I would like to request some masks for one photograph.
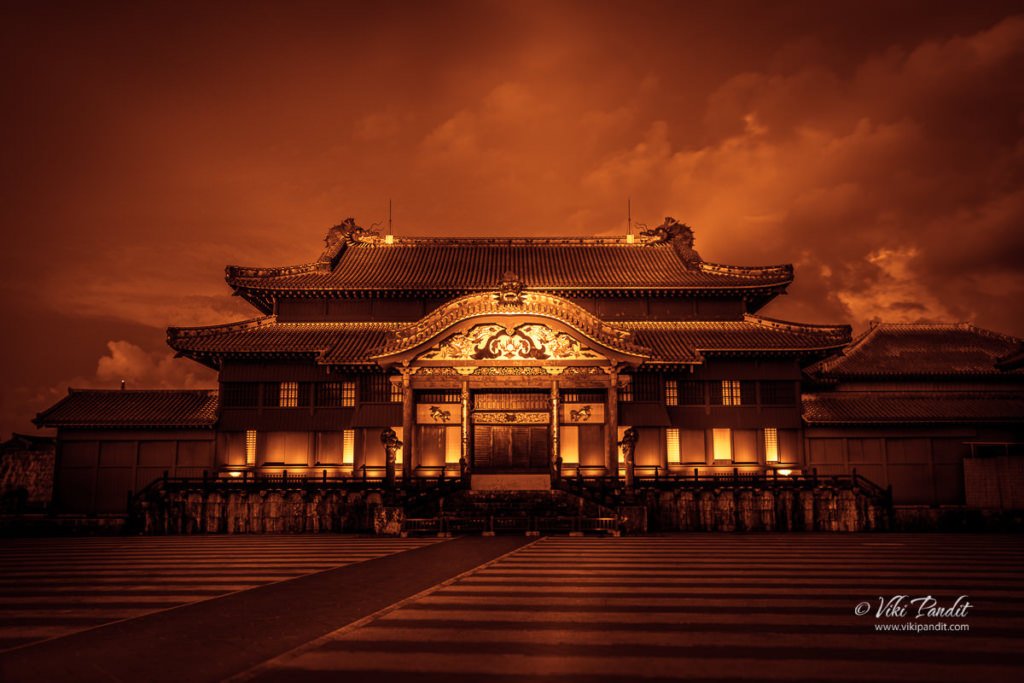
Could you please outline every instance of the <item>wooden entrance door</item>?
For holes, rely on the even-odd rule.
[[[550,438],[548,425],[474,425],[474,469],[478,472],[547,472],[549,467]]]

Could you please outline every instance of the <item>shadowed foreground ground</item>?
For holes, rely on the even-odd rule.
[[[468,538],[442,542],[344,537],[264,537],[85,539],[3,541],[0,563],[0,644],[15,648],[0,655],[1,680],[260,680],[487,681],[832,680],[911,681],[1022,680],[1024,669],[1018,654],[1024,646],[1024,539],[1013,536],[887,535],[700,535],[633,538]],[[965,615],[913,619],[918,606],[908,605],[907,615],[876,619],[879,599],[898,595],[931,596],[947,608],[962,594],[972,604]],[[878,624],[903,628],[907,623],[946,631],[880,631]],[[855,615],[859,603],[868,603],[869,614]],[[189,602],[168,612],[153,610]]]

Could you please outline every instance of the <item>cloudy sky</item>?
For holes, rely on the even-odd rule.
[[[223,284],[224,264],[277,265],[310,261],[319,253],[326,228],[350,214],[366,225],[382,219],[391,196],[398,235],[614,235],[624,231],[626,197],[632,197],[634,219],[655,224],[668,214],[695,226],[698,248],[706,260],[738,264],[795,263],[797,283],[764,313],[797,321],[865,325],[870,321],[963,320],[1024,337],[1024,5],[1020,2],[409,2],[12,2],[0,7],[0,70],[3,74],[0,293],[4,325],[0,363],[0,436],[33,429],[27,419],[75,386],[212,386],[214,375],[189,361],[172,359],[163,342],[166,325],[213,324],[253,315]]]

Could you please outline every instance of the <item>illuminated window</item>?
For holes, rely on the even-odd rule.
[[[731,430],[726,428],[720,429],[717,428],[713,430],[713,454],[714,460],[732,460],[732,449]]]
[[[342,382],[341,389],[341,405],[347,407],[354,406],[356,401],[356,383],[351,381]]]
[[[764,435],[766,462],[779,462],[778,437],[778,433],[777,428],[768,427],[764,429]]]
[[[461,427],[455,426],[444,427],[445,431],[445,463],[448,465],[458,465],[462,454],[462,446]]]
[[[721,405],[731,406],[732,405],[741,405],[741,391],[740,382],[735,380],[723,380],[721,383],[722,398]]]
[[[298,407],[298,398],[299,388],[297,382],[282,382],[279,386],[279,398],[278,405],[281,407]]]
[[[355,438],[355,434],[354,430],[348,429],[343,431],[342,465],[352,465],[354,462],[354,456],[355,446],[354,442]]]
[[[675,406],[679,404],[678,381],[670,379],[665,381],[665,403],[669,406]]]
[[[246,430],[245,457],[247,466],[255,466],[256,462],[257,438],[257,430]]]
[[[559,428],[560,432],[559,447],[563,465],[579,465],[579,427],[566,425]]]
[[[404,398],[404,393],[402,384],[399,382],[390,382],[390,402],[403,402]]]
[[[681,461],[680,438],[680,430],[677,428],[668,428],[666,431],[666,446],[667,460],[668,464],[679,464]]]

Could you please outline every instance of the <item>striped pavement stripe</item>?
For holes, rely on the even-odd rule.
[[[1006,535],[773,535],[689,535],[631,538],[545,538],[354,629],[344,629],[312,646],[294,651],[250,673],[258,681],[362,680],[464,683],[475,681],[613,682],[678,680],[813,681],[1024,681],[1024,666],[1019,655],[1024,648],[1024,540]],[[878,632],[873,624],[909,621],[854,615],[857,603],[897,594],[936,596],[944,605],[965,594],[973,605],[967,618],[941,620],[967,623],[971,631],[952,633]]]
[[[13,539],[0,540],[0,652],[113,622],[376,558],[434,543],[437,539],[401,539],[339,536],[252,536]]]

